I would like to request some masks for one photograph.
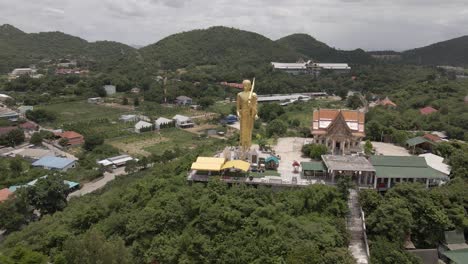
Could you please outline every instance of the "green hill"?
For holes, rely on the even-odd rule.
[[[244,65],[256,66],[273,61],[295,61],[301,55],[259,34],[227,27],[213,27],[203,30],[196,30],[175,34],[163,39],[156,43],[140,49],[140,53],[144,58],[146,63],[154,67],[162,67],[168,69],[175,69],[190,66],[213,65],[223,65],[229,67],[236,67]]]
[[[371,56],[361,49],[357,49],[352,51],[348,51],[338,50],[334,48],[330,47],[324,43],[317,40],[311,36],[306,34],[293,34],[282,38],[276,41],[278,43],[302,55],[303,57],[317,61],[324,62],[333,62],[362,63],[364,64],[372,62]]]
[[[0,72],[8,72],[17,67],[26,67],[43,59],[53,59],[70,58],[79,59],[90,63],[94,66],[100,68],[112,65],[122,60],[128,60],[129,55],[136,53],[136,50],[129,46],[117,42],[101,41],[91,43],[78,37],[73,36],[59,32],[45,32],[28,34],[10,25],[7,24],[0,26]]]
[[[427,46],[406,51],[402,53],[404,61],[408,63],[420,64],[427,65],[445,65],[468,66],[468,36],[461,36],[463,37],[456,38],[449,40],[437,43]]]

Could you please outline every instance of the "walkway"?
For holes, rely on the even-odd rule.
[[[82,196],[86,194],[91,193],[102,188],[109,182],[115,179],[116,176],[119,176],[125,174],[125,167],[120,167],[116,169],[111,173],[107,172],[105,172],[103,177],[97,180],[83,184],[81,189],[78,190],[69,194],[67,198],[68,200],[72,197],[77,197]]]
[[[347,222],[347,229],[351,235],[351,239],[349,249],[356,260],[358,264],[365,264],[369,263],[369,261],[366,252],[366,246],[364,241],[363,224],[361,217],[360,208],[358,200],[358,194],[356,190],[350,188],[350,195],[348,201],[348,207],[350,211]]]
[[[302,157],[302,153],[301,151],[302,147],[307,139],[298,137],[289,137],[287,138],[279,138],[277,144],[274,148],[276,154],[280,156],[281,158],[279,166],[277,170],[281,174],[281,178],[285,181],[292,182],[292,177],[297,176],[295,177],[300,178],[300,173],[294,173],[292,165],[295,160],[299,162],[304,161],[310,161],[310,158],[306,158]]]

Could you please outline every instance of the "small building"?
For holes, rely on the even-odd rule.
[[[438,110],[430,106],[426,106],[426,107],[419,109],[420,114],[423,115],[428,115],[438,112]]]
[[[10,96],[5,94],[0,94],[0,102],[4,102],[8,100],[12,100],[14,99]]]
[[[138,94],[140,93],[140,88],[135,87],[131,89],[131,93]]]
[[[327,171],[322,161],[313,161],[309,162],[301,162],[301,177],[306,179],[311,178],[316,178],[320,179],[321,178],[325,179],[327,175]]]
[[[68,140],[68,145],[71,146],[79,145],[84,143],[84,137],[80,134],[74,131],[66,131],[62,133],[59,133],[57,136],[61,138],[64,138]]]
[[[8,108],[4,107],[0,107],[0,119],[4,119],[12,121],[17,121],[20,116],[18,115],[20,114]]]
[[[174,122],[173,120],[162,117],[159,117],[155,122],[155,128],[158,130],[165,127],[169,126]]]
[[[190,105],[192,104],[192,98],[185,96],[178,96],[175,101],[176,104],[181,105],[185,105],[183,106]]]
[[[104,102],[103,98],[99,97],[94,97],[92,98],[88,98],[87,101],[88,103],[95,104],[103,103]]]
[[[354,153],[358,153],[362,151],[360,143],[365,136],[365,113],[363,112],[352,110],[326,109],[317,109],[313,113],[311,132],[313,139],[312,143],[325,145],[328,149],[330,153],[335,154],[342,155]]]
[[[276,70],[285,72],[289,74],[295,75],[304,74],[308,74],[316,76],[319,76],[322,71],[329,71],[334,73],[343,74],[349,73],[351,71],[351,67],[346,63],[315,63],[310,60],[306,62],[302,61],[294,63],[271,62],[273,69]]]
[[[195,125],[191,118],[186,116],[180,115],[178,115],[178,114],[174,116],[173,119],[175,123],[175,126],[179,128],[189,128],[194,126]]]
[[[0,203],[1,203],[5,201],[12,195],[13,195],[13,191],[12,193],[8,188],[5,188],[0,190]]]
[[[120,121],[127,122],[137,122],[139,120],[137,116],[138,115],[121,115],[119,119]]]
[[[24,122],[20,124],[19,125],[20,128],[26,131],[37,131],[39,129],[39,125],[34,122],[30,121],[25,121],[27,122]]]
[[[76,160],[66,158],[62,158],[53,156],[46,156],[32,163],[33,168],[34,167],[40,167],[49,170],[67,171],[68,169],[75,168],[76,166]]]
[[[33,111],[34,107],[32,106],[27,105],[23,105],[23,106],[18,107],[18,112],[19,110],[20,114],[25,115],[27,111]]]
[[[10,76],[15,77],[23,76],[24,75],[28,76],[32,76],[36,73],[36,69],[32,68],[15,68],[10,74]]]
[[[112,85],[104,85],[103,87],[106,92],[106,94],[109,95],[107,96],[112,95],[116,93],[116,86]]]
[[[342,155],[337,156],[333,155],[322,155],[322,159],[327,169],[327,175],[325,180],[333,184],[337,182],[337,177],[347,176],[351,177],[352,181],[356,183],[359,186],[371,186],[376,183],[375,171],[376,171],[370,162],[365,158],[360,156]]]
[[[414,155],[417,151],[416,150],[417,148],[421,149],[425,151],[432,151],[432,150],[434,146],[434,142],[433,142],[429,140],[424,137],[419,136],[407,140],[406,143],[407,147],[410,148],[411,151]]]
[[[150,123],[145,121],[140,121],[136,123],[134,127],[135,132],[138,133],[149,131],[153,130],[153,124]]]
[[[385,191],[394,186],[395,184],[405,182],[418,182],[427,186],[425,187],[437,186],[444,182],[449,180],[447,175],[428,166],[424,157],[408,156],[371,156],[370,161],[375,169],[375,174],[376,180],[374,183],[374,188],[380,191]]]
[[[128,155],[121,155],[113,157],[112,157],[98,161],[97,163],[101,165],[106,167],[109,166],[115,166],[117,167],[124,166],[128,161],[135,160],[134,158]]]

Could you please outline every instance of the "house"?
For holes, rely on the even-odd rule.
[[[62,158],[53,156],[46,156],[32,163],[33,168],[34,167],[40,167],[48,170],[52,170],[67,171],[68,169],[75,168],[76,166],[76,160],[66,158]]]
[[[128,155],[120,155],[118,156],[112,157],[98,161],[97,163],[105,167],[110,166],[114,166],[118,167],[123,166],[129,161],[134,160],[137,160]]]
[[[103,103],[104,102],[103,98],[99,97],[94,97],[92,98],[88,98],[87,101],[88,103],[95,104]]]
[[[313,142],[311,143],[325,145],[332,154],[336,154],[343,155],[353,153],[358,153],[362,151],[360,143],[365,136],[365,130],[364,126],[365,120],[365,113],[360,111],[352,110],[324,109],[319,109],[313,111],[313,120],[311,129],[311,133],[313,137]]]
[[[131,89],[131,93],[138,94],[140,93],[140,88],[135,87]]]
[[[426,106],[426,107],[419,109],[420,114],[423,115],[430,115],[430,114],[438,112],[438,110],[430,106]]]
[[[175,124],[175,126],[179,128],[189,128],[194,126],[195,125],[190,117],[185,116],[176,114],[172,119],[174,120]]]
[[[411,138],[406,141],[406,146],[412,150],[410,151],[414,154],[417,152],[416,149],[421,149],[425,151],[432,151],[432,150],[434,146],[434,142],[424,137],[419,136],[417,137]]]
[[[5,94],[0,94],[0,102],[4,102],[8,100],[12,100],[14,99],[10,96]]]
[[[112,95],[116,93],[116,86],[112,85],[104,85],[103,87],[106,92],[107,95]]]
[[[76,132],[72,131],[65,131],[65,132],[57,134],[58,137],[67,139],[68,141],[68,145],[71,146],[79,145],[84,143],[84,137],[80,134]]]
[[[181,105],[191,105],[192,103],[192,99],[190,97],[184,96],[178,96],[175,101],[176,104]]]
[[[1,203],[5,201],[14,193],[12,192],[7,188],[5,188],[0,190],[0,203]]]
[[[434,143],[438,143],[443,141],[440,137],[434,134],[427,134],[423,135],[424,138]]]
[[[427,188],[433,186],[437,186],[443,182],[450,180],[447,175],[430,167],[427,163],[424,157],[408,156],[370,156],[370,162],[375,169],[375,174],[376,180],[374,183],[374,188],[380,191],[385,191],[398,183],[407,182],[418,182],[424,184]]]
[[[34,107],[32,106],[25,105],[18,107],[18,112],[19,110],[20,114],[25,115],[27,111],[33,111]]]
[[[19,113],[16,112],[8,108],[4,107],[0,107],[0,119],[4,119],[12,121],[17,121],[19,117]]]
[[[127,122],[137,122],[139,120],[137,116],[138,115],[121,115],[119,119],[120,121]]]
[[[20,128],[26,131],[37,131],[39,129],[39,125],[34,122],[30,121],[25,121],[27,122],[24,122],[20,124],[19,125]]]
[[[35,74],[36,73],[36,69],[32,68],[15,68],[10,74],[10,76],[14,77],[18,77],[24,75],[31,76]]]
[[[159,130],[160,128],[161,130],[161,125],[164,129],[164,127],[168,126],[174,122],[173,120],[162,117],[158,118],[155,122],[155,128]]]
[[[310,162],[301,162],[301,177],[306,179],[308,178],[312,178],[312,177],[320,179],[321,178],[325,178],[327,174],[327,171],[322,161],[312,161]]]
[[[136,133],[140,133],[142,132],[149,131],[153,130],[153,124],[150,123],[145,121],[140,121],[135,124],[134,129]]]

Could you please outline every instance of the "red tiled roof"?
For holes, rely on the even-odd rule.
[[[59,137],[70,139],[82,138],[84,137],[80,134],[76,132],[72,131],[66,131],[58,135],[61,136]]]
[[[27,122],[21,124],[18,126],[24,129],[34,130],[38,128],[38,125],[35,123],[31,121],[27,121]]]
[[[0,190],[0,202],[6,201],[7,200],[9,196],[13,194],[8,188],[5,188]]]
[[[11,131],[17,129],[17,127],[11,126],[7,127],[0,127],[0,137],[1,135],[5,135],[7,134]]]
[[[425,134],[423,137],[431,141],[436,143],[442,141],[442,140],[439,136],[431,134]]]
[[[320,110],[315,110],[313,113],[313,121],[317,121],[322,120],[326,119],[331,120],[333,121],[338,115],[340,111],[341,111],[346,122],[347,121],[351,121],[355,120],[359,122],[360,123],[364,123],[365,119],[365,114],[362,112],[357,111],[353,110],[349,110],[329,109],[318,109]]]
[[[422,115],[426,115],[431,114],[437,112],[438,112],[438,110],[430,106],[425,107],[420,109],[419,110]]]

